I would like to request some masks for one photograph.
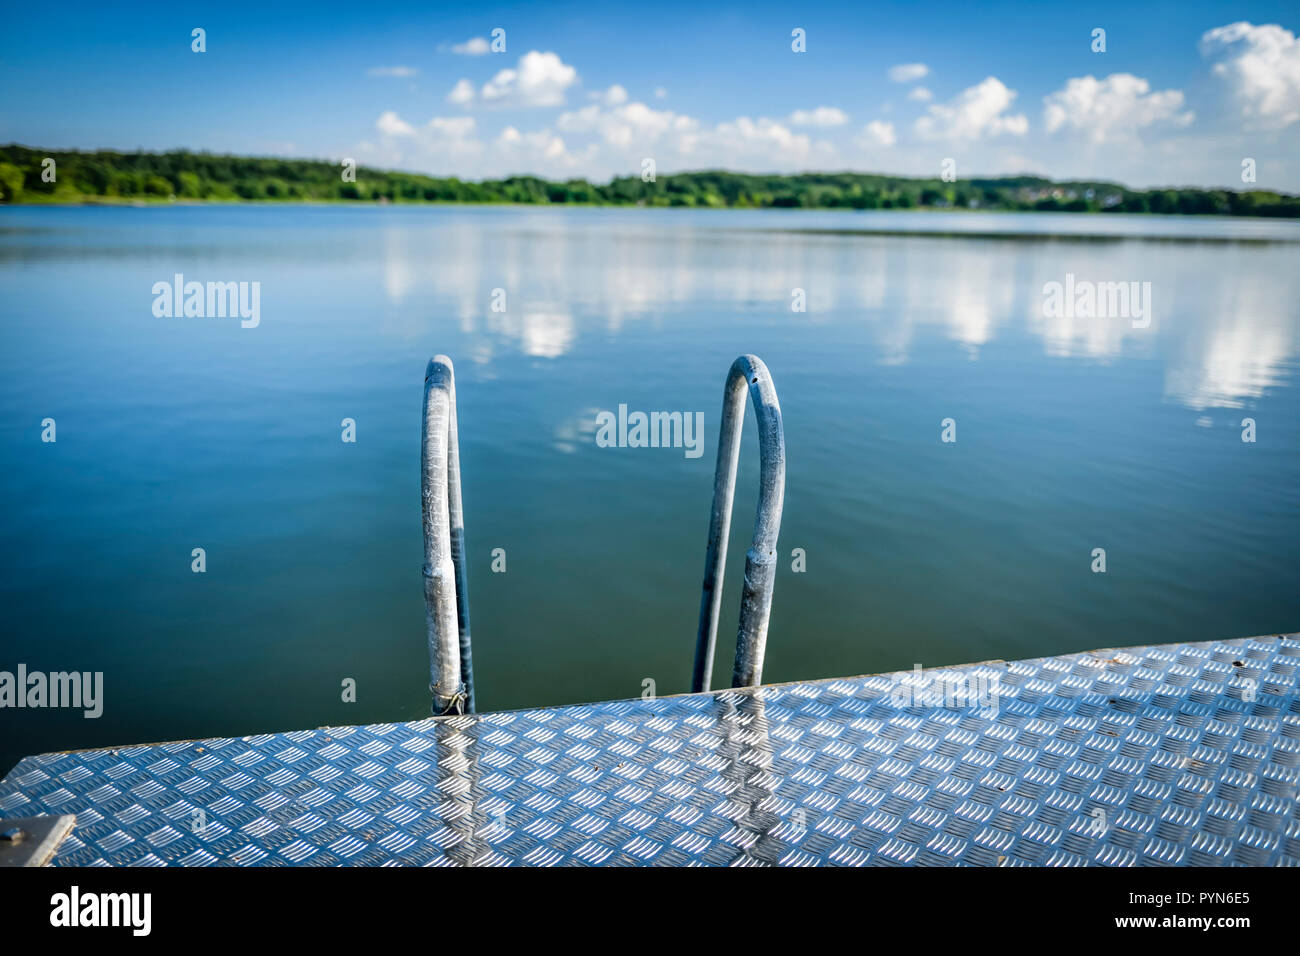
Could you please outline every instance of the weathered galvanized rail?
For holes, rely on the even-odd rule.
[[[52,865],[644,865],[863,865],[1300,865],[1300,635],[1143,647],[874,676],[595,704],[27,757],[0,783],[0,819],[75,813],[77,826],[56,853]],[[951,692],[954,687],[997,689],[992,699]]]
[[[428,364],[425,377],[421,456],[422,474],[422,521],[424,541],[423,574],[431,677],[430,684],[434,715],[475,711],[475,707],[465,549],[454,370],[450,357],[437,354]]]
[[[760,460],[759,497],[752,544],[747,552],[732,687],[744,687],[760,685],[775,578],[777,542],[783,509],[785,474],[785,449],[783,425],[778,398],[768,368],[756,355],[742,355],[734,361],[725,384],[696,651],[691,690],[704,691],[710,688],[740,447],[746,390],[752,397],[758,427]]]

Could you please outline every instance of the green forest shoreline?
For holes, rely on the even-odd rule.
[[[10,144],[0,147],[0,204],[39,204],[308,203],[504,204],[724,208],[882,209],[1149,213],[1300,218],[1300,197],[1275,191],[1184,188],[1137,190],[1106,181],[1056,181],[1031,175],[952,180],[857,173],[749,174],[715,170],[667,174],[645,183],[639,176],[617,177],[603,185],[580,179],[552,181],[526,175],[479,181],[357,167],[354,181],[345,177],[342,165],[326,161],[232,156],[188,151],[136,152],[49,150]]]

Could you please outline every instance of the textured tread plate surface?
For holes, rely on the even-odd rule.
[[[78,823],[52,865],[1300,865],[1300,634],[1207,643],[1156,646],[692,695],[36,756],[23,759],[0,784],[0,818],[75,812]],[[976,707],[934,697],[935,687],[996,685],[996,707]]]

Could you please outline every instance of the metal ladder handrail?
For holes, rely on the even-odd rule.
[[[759,434],[760,488],[753,540],[747,555],[732,686],[747,687],[761,683],[776,566],[776,549],[783,507],[785,475],[785,448],[781,411],[769,370],[759,357],[743,354],[732,364],[725,386],[692,689],[696,693],[710,688],[744,413],[744,392],[748,388],[754,407]],[[465,571],[463,502],[461,490],[454,368],[449,356],[435,354],[426,367],[422,431],[422,519],[424,543],[423,569],[433,715],[475,712],[467,577]]]
[[[424,543],[423,575],[426,610],[426,625],[430,659],[430,688],[434,716],[475,711],[467,579],[465,571],[463,506],[461,490],[454,369],[450,358],[440,354],[433,357],[426,368],[422,433],[422,519]]]
[[[776,568],[776,547],[782,515],[785,477],[785,448],[781,411],[769,370],[760,358],[747,354],[735,359],[725,385],[696,652],[692,682],[693,693],[710,689],[719,614],[744,412],[744,390],[748,386],[758,424],[760,459],[760,488],[753,540],[747,556],[732,687],[746,687],[760,685]]]

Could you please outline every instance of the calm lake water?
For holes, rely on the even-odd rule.
[[[0,209],[0,598],[0,670],[103,671],[104,716],[45,710],[0,711],[0,772],[24,754],[60,749],[417,718],[428,714],[418,467],[423,370],[430,354],[446,351],[457,365],[478,700],[481,711],[638,696],[650,677],[661,695],[689,689],[723,379],[736,355],[753,351],[769,364],[783,409],[789,458],[785,510],[765,681],[776,682],[1136,644],[1242,636],[1300,628],[1300,392],[1300,223],[1150,217],[489,208],[266,207]],[[260,282],[260,325],[244,329],[237,319],[155,318],[153,283],[186,280]],[[705,450],[597,447],[595,415],[618,409],[704,412]],[[1045,316],[1043,286],[1074,280],[1150,282],[1152,320]],[[758,474],[752,412],[748,411],[714,686],[727,683]],[[207,573],[191,572],[191,550],[205,548]],[[343,679],[356,680],[357,702],[340,701]],[[356,420],[356,443],[341,441],[342,419]],[[957,442],[941,442],[943,419],[955,419]],[[791,571],[792,549],[805,549],[806,573]],[[1092,573],[1094,548],[1106,549],[1106,573]],[[57,442],[41,441],[45,418],[56,420]],[[805,290],[807,311],[791,311],[793,289]],[[1242,442],[1243,418],[1255,420],[1256,442]],[[506,573],[490,571],[496,548],[505,549]],[[505,312],[492,312],[493,289],[505,289]]]

